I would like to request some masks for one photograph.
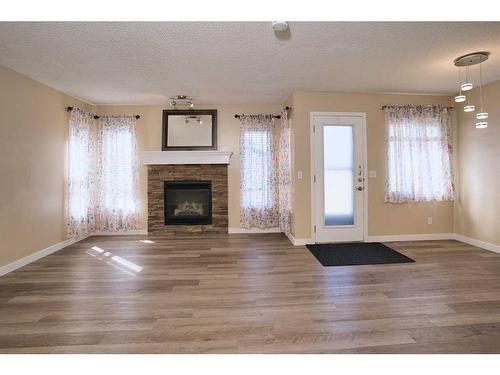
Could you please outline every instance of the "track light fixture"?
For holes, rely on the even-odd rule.
[[[190,97],[186,95],[183,94],[170,97],[170,105],[175,108],[177,105],[186,106],[191,109],[192,108],[194,108],[194,97]]]

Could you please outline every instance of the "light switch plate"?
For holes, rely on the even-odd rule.
[[[376,178],[377,176],[377,171],[375,170],[369,170],[369,178]]]
[[[297,178],[300,180],[304,179],[303,178],[303,173],[302,171],[298,171],[297,174]]]

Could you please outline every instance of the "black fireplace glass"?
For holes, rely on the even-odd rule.
[[[164,181],[164,199],[165,225],[208,225],[212,223],[212,187],[210,181]]]

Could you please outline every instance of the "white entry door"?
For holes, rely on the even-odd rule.
[[[313,176],[313,237],[317,243],[327,242],[364,241],[365,191],[365,113],[328,113],[312,112],[311,116],[312,146],[312,158],[314,167]]]

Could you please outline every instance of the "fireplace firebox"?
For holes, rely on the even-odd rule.
[[[165,225],[208,225],[212,224],[212,186],[211,181],[164,181],[164,201]]]

